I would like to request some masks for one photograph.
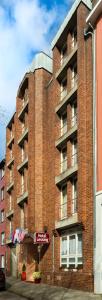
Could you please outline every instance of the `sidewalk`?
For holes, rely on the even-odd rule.
[[[72,290],[56,286],[52,286],[45,284],[38,284],[23,282],[21,280],[10,277],[8,277],[7,280],[7,290],[21,296],[25,297],[30,300],[74,300],[72,299],[81,300],[93,300],[91,299],[98,300],[102,300],[102,295],[95,295],[92,293],[85,292],[76,290]]]

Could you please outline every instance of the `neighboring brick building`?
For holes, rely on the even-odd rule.
[[[18,90],[16,104],[16,112],[7,126],[6,172],[6,183],[7,187],[6,198],[7,207],[6,208],[7,223],[6,232],[6,242],[8,246],[7,266],[8,272],[15,276],[20,272],[23,262],[26,261],[27,271],[27,279],[31,279],[35,266],[35,260],[38,260],[38,252],[37,245],[34,245],[33,236],[34,232],[48,232],[50,236],[50,244],[42,246],[41,252],[40,267],[43,274],[43,281],[71,288],[89,290],[93,290],[93,179],[93,110],[92,103],[93,99],[92,94],[92,38],[90,34],[86,40],[84,34],[84,30],[86,27],[86,19],[92,6],[91,0],[76,0],[58,32],[52,43],[53,59],[42,53],[38,54],[33,62],[29,71],[25,75]],[[19,228],[27,232],[22,244],[12,244],[12,234]]]
[[[6,257],[6,253],[5,238],[5,224],[6,226],[5,217],[5,160],[4,158],[1,162],[0,160],[0,267],[5,268]]]

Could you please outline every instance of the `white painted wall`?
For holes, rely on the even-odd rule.
[[[96,194],[96,242],[95,255],[95,262],[94,269],[95,267],[94,274],[94,292],[100,294],[102,294],[102,191],[101,191]]]

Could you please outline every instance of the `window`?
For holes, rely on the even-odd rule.
[[[24,172],[22,172],[21,177],[21,192],[23,195],[24,191]]]
[[[77,83],[77,77],[78,79],[77,74],[77,64],[75,63],[72,69],[72,73],[71,84],[71,88],[74,88]]]
[[[67,131],[67,112],[64,112],[61,118],[61,136],[65,134]]]
[[[4,245],[5,243],[5,233],[3,231],[1,234],[1,245]]]
[[[72,183],[72,214],[76,213],[77,211],[77,178],[74,178],[73,182]]]
[[[77,123],[77,102],[75,101],[72,106],[72,120],[71,125],[72,127],[76,125]]]
[[[6,168],[2,167],[1,172],[1,179],[5,174],[5,169]]]
[[[77,29],[75,28],[72,33],[72,50],[73,50],[77,43]]]
[[[4,222],[4,210],[2,210],[1,213],[1,222]]]
[[[13,151],[11,147],[10,152],[10,159],[12,159],[13,155]]]
[[[23,108],[28,99],[28,89],[26,89],[24,95],[24,96],[22,100]]]
[[[67,57],[67,43],[65,43],[62,49],[61,54],[61,65],[64,63]]]
[[[72,269],[76,268],[80,265],[82,265],[82,234],[80,233],[75,233],[71,234],[64,236],[61,237],[61,266],[63,266],[65,268],[72,268]]]
[[[11,128],[10,133],[10,137],[12,140],[13,134],[13,132]]]
[[[61,154],[61,172],[62,172],[66,171],[67,167],[67,148],[63,148]]]
[[[77,140],[75,140],[77,139],[73,140],[72,147],[72,166],[75,166],[77,163]]]
[[[24,144],[21,148],[21,153],[22,163],[24,160]]]
[[[12,182],[13,178],[13,170],[11,166],[10,173],[10,184]]]
[[[24,228],[24,209],[23,205],[20,209],[21,215],[21,223],[20,221],[21,225],[21,228],[25,229]]]
[[[10,236],[12,233],[12,221],[10,219],[9,224]]]
[[[67,185],[64,185],[61,190],[61,205],[60,218],[63,219],[67,217]]]
[[[11,212],[12,206],[12,194],[10,192],[9,199],[9,209]]]
[[[1,268],[5,268],[5,256],[3,255],[1,255]]]
[[[22,134],[25,130],[25,119],[23,119],[22,122]]]
[[[4,186],[1,190],[1,200],[4,200]]]
[[[64,99],[64,98],[67,94],[67,78],[66,77],[62,80],[61,85],[61,100]]]

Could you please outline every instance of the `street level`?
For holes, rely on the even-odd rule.
[[[24,300],[24,297],[19,296],[15,294],[11,293],[7,291],[3,292],[0,291],[0,300]],[[27,299],[26,297],[25,299]]]

